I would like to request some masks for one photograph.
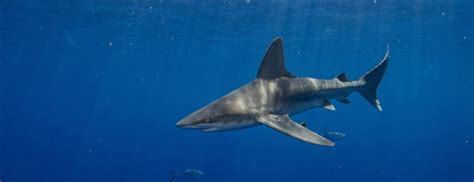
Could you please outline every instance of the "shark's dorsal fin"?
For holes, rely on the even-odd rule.
[[[337,79],[342,82],[350,82],[350,81],[347,77],[346,73],[341,73],[335,77],[337,78]]]
[[[264,57],[257,74],[257,78],[262,79],[270,80],[272,79],[276,79],[282,77],[294,77],[293,75],[286,70],[284,57],[283,44],[282,38],[279,37],[274,40],[273,41],[267,51]]]

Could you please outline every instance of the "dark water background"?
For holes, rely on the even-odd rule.
[[[72,0],[42,1],[0,0],[0,178],[1,182],[152,181],[168,181],[167,169],[180,170],[188,168],[200,168],[206,175],[195,181],[377,181],[437,181],[470,182],[474,180],[474,50],[474,0],[360,1],[343,0],[303,1],[152,1]],[[379,95],[384,111],[379,113],[357,94],[350,95],[353,104],[343,105],[335,102],[337,112],[315,109],[293,117],[297,121],[307,121],[309,128],[317,132],[340,131],[348,136],[332,148],[314,146],[287,137],[264,126],[224,133],[206,133],[175,128],[175,122],[198,108],[253,79],[268,44],[277,36],[283,36],[288,70],[296,75],[330,79],[343,70],[354,80],[382,59],[388,43],[391,49],[391,63],[379,89]]]

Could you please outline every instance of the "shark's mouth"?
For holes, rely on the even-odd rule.
[[[236,121],[226,122],[220,122],[208,123],[188,124],[182,124],[178,123],[177,126],[181,128],[190,129],[197,129],[205,132],[220,131],[225,131],[241,129],[247,128],[259,125],[261,123],[259,123],[254,120],[234,120]]]
[[[191,124],[186,124],[179,122],[175,125],[180,128],[193,129],[201,129],[201,130],[203,129],[214,128],[211,123],[207,123]]]

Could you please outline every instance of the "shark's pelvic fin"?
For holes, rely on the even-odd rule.
[[[337,78],[337,79],[342,82],[349,82],[351,81],[347,78],[346,73],[341,73],[335,77]]]
[[[335,111],[336,109],[334,105],[327,100],[324,100],[323,107],[323,108],[328,110]]]
[[[288,72],[285,66],[284,54],[283,47],[283,42],[281,37],[274,39],[267,51],[260,66],[259,70],[257,74],[257,78],[262,79],[270,80],[272,79],[276,79],[282,77],[295,77],[290,73]]]
[[[360,89],[359,92],[370,104],[377,108],[378,111],[382,111],[381,105],[380,102],[377,97],[377,89],[379,84],[383,77],[387,67],[389,60],[389,48],[387,45],[387,51],[382,61],[372,69],[361,77],[360,80],[364,82],[365,86]]]
[[[295,122],[290,119],[288,115],[275,115],[270,114],[266,115],[262,115],[257,117],[257,121],[269,127],[287,135],[294,138],[313,144],[325,146],[334,146],[335,143],[317,134]]]

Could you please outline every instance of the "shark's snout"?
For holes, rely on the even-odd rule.
[[[185,118],[181,120],[176,123],[176,126],[182,128],[187,128],[192,127],[192,126],[194,122],[191,122],[193,121],[187,118]]]
[[[184,128],[197,128],[197,126],[203,123],[205,119],[201,119],[201,118],[196,116],[195,114],[192,114],[184,118],[178,122],[176,124],[177,127]]]
[[[206,128],[210,123],[213,116],[212,107],[208,106],[204,107],[180,120],[180,121],[176,123],[176,126],[182,128],[190,128],[199,129]]]

